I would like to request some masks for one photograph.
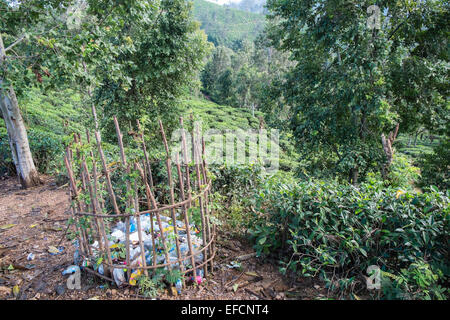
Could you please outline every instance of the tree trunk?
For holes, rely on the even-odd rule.
[[[358,183],[359,171],[357,167],[350,169],[349,176],[349,181],[352,185],[357,186]]]
[[[23,188],[27,188],[35,186],[42,182],[35,167],[30,149],[25,125],[19,109],[18,102],[13,88],[10,85],[9,92],[3,88],[1,88],[0,97],[0,110],[6,125],[13,161],[16,167],[16,171]],[[2,84],[2,80],[0,78],[0,88]]]
[[[383,149],[385,153],[386,157],[387,160],[382,169],[382,174],[384,179],[387,179],[387,173],[389,172],[389,168],[392,164],[394,155],[394,151],[392,146],[397,137],[399,129],[399,124],[397,124],[396,127],[392,133],[391,131],[387,139],[383,133],[381,136]]]

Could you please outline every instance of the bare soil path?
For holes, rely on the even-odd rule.
[[[66,277],[61,274],[64,269],[72,264],[74,249],[65,235],[67,221],[70,217],[68,195],[66,186],[58,187],[52,178],[44,178],[46,184],[27,190],[22,190],[17,180],[13,178],[0,181],[0,299],[31,299],[35,300],[90,299],[109,300],[142,299],[135,287],[119,289],[113,284],[97,278],[86,272],[82,272],[81,290],[69,290],[66,286]],[[327,289],[312,280],[298,279],[288,279],[280,275],[277,264],[272,261],[264,261],[255,257],[251,246],[226,234],[221,233],[217,241],[218,257],[215,262],[216,270],[201,286],[189,286],[179,295],[174,296],[166,292],[160,295],[157,299],[190,299],[195,300],[224,299],[228,300],[279,299],[308,299],[325,298]],[[50,246],[64,246],[62,254],[53,255],[48,252]],[[229,266],[232,261],[239,261],[241,269],[231,269]],[[29,254],[33,254],[35,259],[27,260]]]

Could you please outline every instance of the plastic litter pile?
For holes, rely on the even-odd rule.
[[[143,270],[134,268],[143,265],[141,252],[141,248],[137,226],[138,225],[135,217],[130,219],[130,234],[129,239],[130,261],[131,274],[130,279],[127,280],[126,272],[127,268],[126,261],[126,223],[122,221],[116,224],[108,238],[113,264],[118,265],[123,265],[123,268],[115,268],[113,271],[113,277],[118,287],[127,282],[131,285],[136,285],[137,279],[143,272]],[[156,264],[158,265],[167,263],[163,243],[161,240],[161,231],[158,223],[156,217],[153,217],[153,228],[156,257],[153,256],[153,244],[151,232],[151,224],[150,214],[139,216],[140,222],[142,239],[145,252],[145,258],[147,266],[153,265],[153,259],[156,259]],[[170,218],[161,215],[161,225],[164,233],[166,248],[169,260],[173,262],[178,260],[176,247],[174,227]],[[92,266],[99,274],[104,274],[103,258],[97,240],[91,246],[92,251],[96,261],[81,260],[78,247],[78,241],[75,241],[76,250],[74,254],[74,263],[83,267],[88,267]],[[187,237],[187,230],[183,222],[176,220],[181,257],[186,258],[189,254],[189,247]],[[203,262],[203,254],[198,252],[203,244],[202,240],[199,236],[199,232],[192,224],[190,227],[190,236],[196,264]],[[191,280],[199,284],[202,282],[203,274],[202,270],[197,270],[197,274]],[[188,258],[183,261],[184,267],[190,268],[192,264],[191,258]],[[179,263],[173,263],[174,268],[179,267]]]

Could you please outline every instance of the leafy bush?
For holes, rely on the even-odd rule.
[[[361,275],[369,265],[378,265],[382,270],[395,273],[422,259],[433,265],[447,265],[448,252],[449,217],[448,194],[441,193],[435,188],[424,194],[407,193],[391,188],[384,188],[379,184],[365,184],[357,188],[349,185],[321,182],[287,182],[272,179],[265,184],[255,199],[256,210],[250,231],[258,255],[278,254],[282,260],[281,272],[293,271],[305,276],[321,275],[331,289],[339,288],[344,292],[357,286],[361,287],[365,282]]]
[[[449,170],[450,166],[450,140],[445,138],[442,142],[433,149],[433,153],[423,155],[420,160],[419,165],[422,170],[421,186],[431,185],[435,185],[444,190],[448,190],[450,186],[450,174]]]
[[[61,137],[49,132],[36,128],[31,128],[28,133],[29,144],[35,164],[39,172],[46,173],[55,162],[56,161],[61,160],[64,150]],[[8,138],[6,129],[0,127],[0,174],[15,174],[15,167],[13,162]]]
[[[391,187],[396,188],[402,188],[407,189],[412,188],[420,176],[420,169],[412,165],[410,159],[406,156],[399,154],[394,154],[394,158],[388,176],[389,183]]]
[[[399,299],[415,300],[419,299],[428,300],[434,299],[441,300],[445,300],[448,289],[444,288],[438,284],[438,281],[444,277],[442,271],[438,269],[435,274],[430,265],[420,259],[416,263],[412,263],[407,269],[402,269],[399,276],[386,273],[382,273],[382,280],[381,287],[385,298],[390,300]]]
[[[417,167],[412,165],[412,160],[407,156],[400,153],[395,153],[393,161],[390,167],[385,181],[384,182],[380,172],[369,172],[365,181],[373,185],[388,186],[396,189],[400,189],[413,191],[415,186],[419,180],[420,176],[420,169]]]
[[[222,224],[226,227],[231,227],[233,231],[238,232],[248,221],[250,217],[248,214],[250,202],[255,192],[259,187],[261,183],[261,167],[256,165],[242,166],[233,166],[224,165],[220,166],[209,166],[213,182],[213,194],[215,206],[215,211],[220,214],[220,220],[227,223]]]

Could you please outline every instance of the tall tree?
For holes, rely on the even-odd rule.
[[[4,120],[6,125],[12,156],[20,182],[24,188],[35,186],[41,182],[33,160],[29,145],[26,127],[20,111],[16,92],[21,92],[28,85],[33,74],[40,83],[45,72],[49,75],[47,70],[41,70],[36,64],[40,57],[40,52],[31,44],[40,35],[50,32],[51,28],[45,23],[49,14],[56,15],[67,8],[68,1],[11,1],[1,0],[0,5],[1,18],[0,23],[0,114]]]
[[[269,0],[268,5],[274,25],[271,35],[275,45],[282,50],[291,52],[297,64],[290,74],[283,91],[294,112],[291,123],[304,155],[319,164],[331,168],[336,172],[344,173],[352,183],[357,183],[360,175],[370,170],[379,169],[386,172],[392,160],[392,147],[402,115],[398,102],[399,94],[393,87],[392,69],[401,66],[414,50],[414,44],[407,41],[405,30],[417,33],[432,26],[424,14],[431,7],[437,6],[437,10],[444,11],[444,1],[377,1],[375,7],[373,1],[329,0],[317,1]]]
[[[183,88],[189,85],[209,48],[204,34],[199,31],[199,26],[191,20],[189,3],[183,0],[142,1],[138,0],[121,0],[113,2],[105,0],[89,0],[55,1],[31,0],[18,2],[1,0],[0,5],[2,16],[0,23],[1,34],[7,43],[5,49],[1,49],[2,113],[8,128],[8,134],[18,174],[25,188],[34,185],[39,181],[29,149],[25,127],[20,112],[15,93],[19,95],[31,85],[38,85],[55,89],[62,85],[72,84],[86,94],[88,103],[92,108],[95,127],[98,131],[101,125],[109,128],[112,114],[117,114],[120,120],[133,120],[146,115],[147,119],[169,114],[167,107],[181,94]],[[10,115],[5,112],[13,114],[13,123]],[[105,114],[97,117],[97,112]],[[161,108],[155,113],[156,106]]]
[[[209,53],[211,48],[203,31],[200,31],[198,23],[193,20],[191,11],[192,3],[185,0],[162,0],[157,2],[147,1],[141,1],[139,11],[129,7],[124,7],[124,11],[120,18],[123,23],[120,33],[124,44],[128,43],[132,49],[118,54],[117,59],[122,65],[122,69],[125,77],[116,78],[109,67],[97,66],[100,84],[95,91],[95,101],[102,115],[101,125],[110,132],[115,132],[114,126],[111,120],[115,114],[122,123],[135,125],[138,118],[146,125],[147,133],[152,134],[159,134],[157,122],[151,120],[158,118],[163,119],[168,128],[172,128],[172,123],[176,122],[178,99],[184,93],[186,88],[194,85],[196,77],[203,65],[206,57]],[[110,41],[115,41],[113,36]]]

